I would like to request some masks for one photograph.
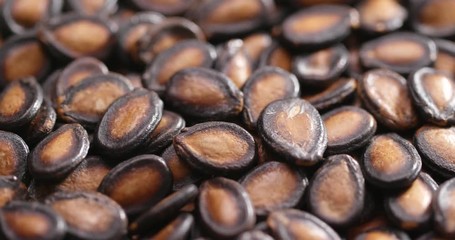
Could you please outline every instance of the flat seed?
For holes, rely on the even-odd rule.
[[[283,29],[283,37],[290,46],[296,48],[304,49],[327,46],[342,40],[350,33],[350,23],[351,19],[350,14],[351,9],[345,6],[329,5],[323,5],[306,8],[286,18],[282,25]]]
[[[94,16],[90,16],[73,14],[68,14],[56,17],[49,20],[46,25],[43,26],[41,40],[47,44],[55,55],[64,59],[74,59],[80,57],[89,56],[99,58],[105,58],[109,52],[113,44],[113,29],[109,24],[100,18]]]
[[[29,152],[29,148],[25,142],[17,135],[13,133],[2,131],[0,131],[0,154],[1,158],[0,167],[0,176],[15,176],[19,179],[22,179],[26,171],[26,163]]]
[[[166,165],[162,158],[154,155],[139,155],[120,164],[115,167],[105,176],[98,189],[102,193],[108,196],[119,204],[130,217],[138,214],[157,203],[171,191],[172,183],[172,176],[169,169]]]
[[[452,13],[455,11],[455,5],[453,1],[447,0],[424,0],[426,1],[421,1],[416,4],[414,11],[412,22],[414,29],[422,34],[427,35],[433,37],[453,37],[455,34],[455,29],[453,25],[455,22],[455,18]]]
[[[379,1],[375,0],[368,0],[360,3],[357,7],[359,12],[360,22],[360,28],[366,32],[372,34],[381,34],[391,32],[399,29],[403,26],[408,14],[407,10],[398,2],[394,0],[383,0]]]
[[[34,34],[24,34],[22,35],[18,35],[10,38],[5,42],[4,42],[0,51],[0,65],[2,68],[0,75],[0,86],[4,86],[11,82],[27,77],[32,76],[40,80],[46,76],[51,69],[51,58],[45,49],[38,40]],[[20,64],[16,63],[20,62]]]
[[[287,164],[279,162],[267,162],[257,167],[247,174],[244,177],[240,182],[244,187],[248,194],[252,202],[255,209],[255,213],[259,216],[265,216],[274,210],[295,207],[301,202],[305,189],[308,184],[308,180],[303,173]]]
[[[454,213],[455,211],[455,203],[454,199],[455,195],[455,180],[451,179],[443,183],[436,192],[433,199],[433,205],[434,217],[435,229],[441,234],[448,237],[455,237],[455,229],[454,225],[455,217]]]
[[[13,201],[0,210],[0,223],[2,235],[6,237],[6,239],[31,239],[54,240],[62,240],[66,232],[66,225],[63,219],[49,207],[36,202],[31,202]]]
[[[390,219],[403,229],[410,230],[417,229],[420,227],[424,227],[430,223],[432,212],[432,200],[434,193],[438,188],[438,184],[427,174],[422,172],[409,188],[385,199],[385,209]]]
[[[244,44],[242,40],[238,39],[233,39],[228,41],[223,45],[218,47],[218,57],[214,68],[225,74],[233,81],[238,88],[242,88],[245,83],[252,73],[253,71],[253,66],[249,57],[247,53],[243,47]]]
[[[59,97],[64,96],[68,90],[83,81],[87,78],[94,75],[105,74],[109,73],[107,66],[103,63],[95,58],[89,57],[83,57],[75,60],[66,66],[63,70],[59,76],[57,81],[55,84],[55,94]]]
[[[270,214],[267,219],[267,224],[276,238],[281,240],[288,239],[304,239],[339,240],[341,239],[336,232],[325,223],[316,217],[308,213],[293,209],[286,209],[284,210],[276,211]]]
[[[290,161],[298,165],[302,165],[306,166],[313,165],[320,161],[327,145],[327,134],[320,116],[316,109],[309,103],[303,99],[291,98],[292,99],[278,100],[268,105],[263,111],[258,121],[258,126],[259,132],[262,138],[273,150],[287,158]]]
[[[179,115],[175,113],[168,111],[163,111],[162,117],[159,123],[156,128],[152,131],[148,137],[147,143],[145,147],[146,148],[146,152],[151,153],[155,153],[161,151],[167,147],[172,144],[174,137],[178,135],[185,126],[185,120]]]
[[[343,45],[339,44],[331,47],[307,54],[295,56],[293,60],[292,71],[298,78],[302,84],[317,86],[327,86],[334,81],[347,69],[348,65],[349,52]]]
[[[141,146],[147,137],[155,128],[158,124],[162,116],[163,103],[156,93],[142,89],[137,89],[117,99],[117,100],[110,105],[100,122],[96,131],[95,141],[102,152],[112,156],[127,155],[132,151]]]
[[[389,70],[381,69],[377,69],[365,73],[362,79],[358,83],[358,93],[366,107],[376,118],[383,125],[393,130],[401,131],[414,128],[419,122],[417,113],[413,105],[411,94],[408,91],[406,79],[396,73]]]
[[[223,122],[208,122],[194,125],[175,137],[174,144],[176,154],[194,168],[202,172],[209,174],[218,174],[225,175],[241,173],[250,168],[254,162],[255,152],[255,145],[253,137],[247,131],[235,124]]]
[[[352,224],[360,215],[363,210],[365,195],[365,181],[358,162],[348,155],[335,155],[328,158],[326,163],[320,167],[313,177],[308,191],[309,201],[308,201],[310,210],[313,214],[328,224],[337,227],[346,226]]]
[[[277,100],[296,97],[300,96],[300,85],[295,76],[277,67],[262,67],[253,73],[247,81],[243,88],[244,98],[244,105],[243,117],[246,124],[252,129],[256,128],[258,119],[264,108],[270,103]]]
[[[343,107],[337,108],[327,113],[322,116],[327,133],[328,142],[327,145],[327,153],[344,153],[353,151],[367,144],[375,134],[377,126],[376,121],[372,115],[366,111],[360,108],[352,106],[347,106]]]
[[[363,165],[365,177],[370,183],[382,188],[396,188],[408,186],[416,179],[421,169],[422,161],[416,149],[412,144],[395,133],[387,134],[375,136],[371,141],[364,154],[363,159]]]
[[[175,239],[186,239],[191,235],[191,231],[194,224],[194,219],[192,215],[187,213],[183,213],[179,216],[160,231],[151,237],[149,238],[143,238],[146,239],[160,240]]]
[[[43,139],[49,134],[51,133],[54,128],[57,119],[57,115],[50,101],[45,99],[42,104],[39,110],[35,116],[31,121],[25,128],[20,130],[19,133],[30,146],[34,146]]]
[[[455,122],[455,80],[442,72],[429,68],[422,68],[414,73],[409,77],[408,84],[412,97],[416,105],[427,121],[443,126]]]
[[[163,152],[162,157],[166,164],[169,168],[172,174],[173,182],[173,190],[178,190],[189,184],[193,184],[199,181],[203,177],[202,174],[193,169],[188,163],[180,158],[176,153],[173,145],[171,145]]]
[[[102,74],[92,75],[70,89],[64,96],[60,96],[61,102],[58,107],[59,117],[65,121],[78,123],[90,129],[94,129],[112,103],[124,95],[133,90],[133,86],[130,84],[129,80],[118,74],[110,73],[108,74]]]
[[[454,156],[455,149],[453,143],[455,136],[455,128],[443,128],[427,125],[417,130],[414,137],[414,142],[416,147],[421,155],[423,160],[426,165],[437,173],[445,178],[452,178],[455,173],[455,154]]]
[[[423,67],[433,64],[436,58],[437,51],[435,43],[430,39],[413,33],[405,32],[400,32],[398,33],[393,33],[370,41],[363,44],[360,50],[360,58],[362,65],[366,68],[386,68],[401,74],[408,74]]]
[[[203,224],[212,235],[221,238],[231,238],[246,230],[250,229],[254,226],[255,218],[253,206],[244,188],[238,182],[224,178],[214,178],[203,183],[200,188],[200,193],[198,201],[198,210]]]
[[[124,212],[119,205],[109,198],[99,193],[77,192],[60,192],[51,196],[45,200],[45,203],[61,216],[66,221],[68,235],[76,239],[86,240],[95,239],[120,239],[126,235],[127,227],[127,220]]]
[[[357,81],[353,78],[342,78],[337,80],[331,84],[323,90],[317,93],[307,96],[303,96],[303,98],[312,104],[318,111],[322,111],[327,110],[335,106],[340,105],[351,98],[352,98],[356,91],[357,87]]]
[[[0,129],[16,129],[30,122],[37,113],[43,101],[43,92],[40,86],[34,78],[26,78],[15,81],[10,84],[0,92]]]
[[[87,132],[80,124],[66,124],[47,136],[32,150],[28,159],[28,169],[34,178],[41,179],[53,179],[60,178],[66,175],[70,172],[84,159],[88,152],[89,146],[89,141]]]
[[[157,230],[164,226],[179,215],[180,212],[183,207],[192,201],[197,197],[199,193],[198,188],[194,185],[190,184],[171,194],[143,213],[136,219],[130,223],[130,231],[137,233],[143,233],[152,232],[153,230]]]
[[[212,45],[198,40],[185,40],[177,43],[171,47],[163,51],[155,57],[155,58],[146,69],[143,77],[144,85],[146,88],[162,93],[165,91],[166,85],[174,74],[183,69],[191,67],[200,67],[209,68],[212,66],[217,55],[215,49]]]
[[[221,73],[210,69],[200,68],[187,68],[176,73],[167,84],[166,91],[164,95],[167,103],[181,114],[191,117],[202,119],[222,119],[238,115],[243,110],[243,94],[228,77]]]

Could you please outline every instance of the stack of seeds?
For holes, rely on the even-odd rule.
[[[455,126],[455,17],[455,0],[449,0],[44,0],[2,0],[0,27],[0,239],[14,240],[31,239],[53,240],[68,239],[97,240],[150,239],[217,239],[260,240],[279,239],[364,240],[395,239],[455,239]]]

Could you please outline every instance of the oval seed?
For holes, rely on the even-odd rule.
[[[147,68],[143,76],[143,83],[146,88],[153,90],[159,93],[163,93],[166,89],[166,85],[174,74],[183,69],[191,67],[199,67],[210,68],[212,65],[217,55],[214,47],[208,43],[197,40],[185,40],[179,42],[157,55]]]
[[[298,78],[301,83],[304,84],[316,86],[327,86],[335,80],[347,69],[349,54],[347,49],[343,45],[339,44],[328,48],[304,55],[298,55],[293,58],[292,71]]]
[[[395,31],[403,27],[405,21],[408,15],[407,10],[398,2],[394,0],[383,0],[379,1],[375,0],[368,0],[360,3],[357,8],[359,12],[360,28],[366,32],[372,34],[382,34],[390,32]]]
[[[330,45],[344,39],[350,33],[351,23],[351,9],[348,7],[339,5],[323,5],[319,6],[313,6],[300,11],[290,16],[284,21],[282,26],[283,30],[283,38],[291,47],[303,49],[318,48]]]
[[[171,191],[172,183],[172,176],[168,168],[161,157],[153,155],[140,155],[121,163],[115,167],[105,176],[98,189],[102,193],[108,196],[122,206],[126,213],[132,216],[141,213],[142,211],[155,204],[163,198]]]
[[[401,74],[408,74],[423,67],[431,65],[435,61],[437,52],[436,45],[431,39],[412,33],[404,32],[394,33],[369,41],[363,44],[360,50],[360,58],[362,65],[366,68],[386,68]]]
[[[393,228],[387,227],[377,227],[379,228],[374,228],[361,233],[354,238],[354,240],[366,240],[375,239],[394,240],[410,240],[409,236],[404,232]]]
[[[172,1],[150,0],[132,0],[129,2],[131,2],[142,11],[149,11],[158,12],[162,14],[171,16],[172,15],[180,15],[184,13],[194,2],[194,0],[178,0]]]
[[[407,88],[406,79],[396,73],[389,70],[381,69],[368,71],[358,83],[358,93],[366,107],[376,118],[382,124],[391,129],[401,131],[414,128],[419,122],[417,114],[412,102],[412,98]]]
[[[25,142],[17,135],[13,133],[2,131],[0,131],[0,154],[1,158],[0,171],[0,176],[15,176],[19,179],[22,179],[26,171],[26,163],[29,152],[29,148]]]
[[[104,74],[108,74],[108,69],[106,65],[102,62],[94,58],[90,57],[83,57],[75,60],[66,66],[63,70],[59,76],[57,81],[55,84],[55,93],[57,97],[61,97],[65,95],[69,89],[83,81],[87,78],[94,75]],[[59,100],[60,102],[64,100]]]
[[[243,94],[226,75],[213,70],[202,68],[187,68],[175,74],[167,84],[166,91],[164,95],[168,104],[182,114],[190,117],[206,119],[222,119],[235,116],[241,112],[243,108]]]
[[[455,237],[455,228],[453,224],[455,216],[454,217],[455,205],[454,197],[455,195],[455,179],[450,179],[442,184],[436,192],[433,199],[433,206],[435,227],[438,232],[443,235],[449,237]]]
[[[143,213],[131,223],[129,228],[131,232],[138,233],[149,233],[153,231],[153,230],[157,230],[164,226],[173,219],[177,217],[183,207],[195,199],[199,193],[198,188],[194,185],[191,184],[171,194]]]
[[[61,58],[68,59],[73,59],[85,56],[91,56],[97,58],[104,58],[108,55],[113,44],[113,29],[107,22],[95,16],[80,15],[74,14],[67,14],[58,16],[49,20],[42,28],[41,40],[47,44],[55,55]]]
[[[137,89],[117,99],[117,100],[110,105],[100,122],[96,131],[95,141],[103,153],[113,156],[123,155],[127,155],[132,151],[141,146],[147,137],[155,128],[158,124],[162,115],[163,103],[156,93],[142,89]]]
[[[407,230],[411,230],[423,227],[429,223],[432,215],[432,208],[431,208],[433,193],[437,190],[438,186],[436,182],[427,174],[422,172],[409,188],[399,193],[385,199],[385,206],[386,212],[391,220],[393,220],[401,228]]]
[[[122,96],[133,90],[133,88],[128,79],[118,74],[111,73],[109,74],[101,74],[93,75],[84,79],[84,80],[67,91],[65,95],[59,97],[60,102],[58,109],[59,117],[67,122],[73,122],[78,123],[89,128],[95,128],[111,104]]]
[[[68,0],[68,4],[72,11],[73,10],[81,14],[92,15],[96,15],[101,16],[111,14],[117,10],[117,0]]]
[[[250,229],[254,226],[255,218],[253,206],[244,188],[238,182],[224,178],[214,178],[203,183],[200,188],[200,193],[198,201],[198,210],[202,223],[212,235],[222,238],[231,238],[246,230]]]
[[[143,238],[146,239],[160,240],[175,239],[188,239],[191,233],[192,228],[194,224],[194,219],[192,215],[187,213],[183,213],[157,233],[151,237],[149,238]]]
[[[312,104],[317,110],[322,111],[327,110],[344,102],[348,100],[355,94],[357,86],[357,81],[353,78],[342,78],[337,80],[322,91],[308,96],[303,96],[303,98]]]
[[[61,216],[65,220],[67,227],[67,232],[69,236],[75,239],[88,240],[95,240],[121,239],[127,233],[127,220],[124,212],[119,205],[109,198],[100,193],[76,192],[59,192],[46,199],[45,203]]]
[[[313,214],[328,224],[338,227],[350,225],[359,217],[364,206],[365,192],[365,181],[358,162],[348,155],[335,155],[328,158],[326,163],[317,170],[312,180],[308,191],[309,201],[308,201],[310,210]]]
[[[143,63],[147,64],[151,62],[159,53],[171,47],[177,43],[177,42],[189,39],[205,40],[205,36],[200,27],[193,22],[188,20],[184,18],[176,17],[167,18],[162,21],[151,28],[149,30],[139,41],[139,57]]]
[[[161,151],[167,147],[172,144],[174,137],[178,135],[185,126],[185,120],[179,115],[175,113],[168,111],[163,111],[162,117],[159,123],[156,128],[152,131],[148,137],[147,143],[145,144],[146,152],[151,153],[155,153]]]
[[[429,68],[422,68],[414,73],[409,77],[408,84],[411,94],[416,105],[427,121],[444,126],[455,122],[455,80],[442,72]]]
[[[0,92],[0,129],[16,129],[30,122],[36,115],[43,101],[43,92],[40,86],[34,78],[24,78],[11,83]]]
[[[241,182],[248,194],[252,202],[255,209],[255,213],[259,216],[265,216],[274,210],[295,207],[299,204],[303,196],[305,189],[308,185],[308,181],[305,175],[299,170],[287,164],[279,162],[267,162],[255,168],[242,179]]]
[[[4,207],[6,204],[14,200],[24,200],[27,194],[27,190],[24,184],[15,176],[0,176],[0,208]]]
[[[51,59],[45,48],[38,40],[35,34],[22,34],[10,38],[4,43],[0,49],[0,65],[2,68],[0,75],[0,86],[4,86],[13,81],[32,76],[40,80],[47,76],[48,73],[51,69]],[[16,63],[20,62],[20,64]]]
[[[13,201],[1,209],[0,210],[0,218],[1,234],[7,238],[5,239],[31,239],[54,240],[62,240],[66,232],[66,225],[63,219],[50,208],[48,206],[35,202],[31,202]]]
[[[277,67],[262,67],[253,73],[247,81],[243,88],[244,98],[244,104],[243,117],[246,124],[252,129],[256,128],[258,118],[265,107],[270,103],[276,100],[296,97],[300,96],[300,86],[295,76]]]
[[[368,143],[375,133],[377,126],[376,121],[372,115],[366,111],[360,108],[352,106],[347,106],[343,107],[337,108],[327,113],[322,116],[327,133],[328,142],[326,152],[330,154],[335,153],[343,153],[350,152],[359,148]]]
[[[139,12],[129,18],[127,22],[121,25],[119,30],[117,34],[118,42],[121,51],[120,52],[122,59],[126,64],[133,62],[132,66],[133,65],[141,63],[139,57],[139,42],[141,38],[145,35],[150,28],[161,22],[165,18],[161,14],[154,12]]]
[[[286,71],[291,72],[292,68],[292,58],[291,53],[282,46],[277,42],[274,42],[267,48],[263,51],[259,58],[258,67],[270,66],[279,67]]]
[[[455,2],[448,0],[425,0],[414,3],[414,12],[412,22],[414,29],[420,33],[426,35],[433,37],[453,37],[455,34],[455,28],[453,25],[455,22],[455,18],[452,13],[455,11]]]
[[[89,146],[89,141],[87,132],[80,124],[65,124],[42,140],[31,152],[28,161],[28,168],[33,177],[39,179],[53,179],[60,178],[66,175],[71,171],[84,159],[88,152]]]
[[[452,127],[448,128],[441,128],[428,125],[422,127],[416,131],[414,138],[414,142],[423,159],[424,163],[438,174],[446,178],[452,178],[455,173],[455,147],[453,144],[455,137],[455,128]]]
[[[19,133],[30,146],[34,146],[52,132],[54,128],[57,119],[57,115],[53,107],[51,102],[49,100],[45,99],[42,104],[39,110],[35,116],[31,121],[25,128],[20,130]]]
[[[188,163],[180,158],[175,151],[174,147],[175,146],[171,145],[163,152],[162,157],[166,164],[169,168],[172,174],[173,182],[173,189],[174,191],[182,188],[187,185],[196,183],[202,178],[202,174],[191,168]]]
[[[268,216],[267,220],[267,224],[276,238],[281,239],[310,239],[339,240],[341,239],[336,232],[325,223],[316,217],[308,213],[293,209],[287,209],[285,210],[275,211]]]
[[[378,135],[372,139],[363,156],[363,165],[365,177],[370,183],[383,188],[396,188],[408,186],[416,179],[421,169],[422,161],[417,151],[412,144],[395,133],[390,134]]]
[[[292,99],[278,100],[268,105],[263,111],[258,121],[259,132],[263,140],[275,151],[281,154],[289,160],[298,165],[308,166],[313,165],[320,161],[327,146],[327,134],[320,116],[316,109],[309,103],[303,99],[291,98]]]
[[[255,143],[253,138],[247,131],[235,124],[223,122],[207,122],[194,125],[175,137],[174,142],[175,151],[179,157],[183,159],[194,168],[207,174],[219,174],[224,175],[240,173],[248,169],[254,163],[255,151]]]
[[[242,40],[238,39],[233,39],[228,41],[224,44],[218,47],[218,57],[214,68],[225,74],[233,81],[238,88],[242,88],[245,83],[252,73],[253,71],[253,67],[250,59],[243,47],[244,44]]]

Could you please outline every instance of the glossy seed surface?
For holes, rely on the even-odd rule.
[[[161,156],[166,163],[170,170],[172,174],[173,182],[173,190],[177,190],[184,187],[186,185],[195,183],[199,181],[204,175],[194,169],[184,160],[179,157],[176,152],[173,145],[171,145],[165,150]]]
[[[147,152],[153,153],[158,152],[164,149],[168,146],[171,145],[174,138],[176,136],[185,128],[185,120],[179,115],[173,112],[168,111],[164,110],[162,117],[159,123],[153,131],[148,135],[146,142],[147,142],[145,147]]]
[[[306,96],[303,96],[303,98],[312,104],[316,109],[320,111],[324,111],[334,107],[343,103],[352,98],[356,91],[357,87],[357,81],[353,78],[342,78],[337,80],[331,84],[323,90],[314,94]]]
[[[408,11],[398,2],[394,0],[384,0],[380,1],[374,0],[367,0],[359,3],[357,6],[359,12],[360,28],[366,32],[372,34],[381,34],[391,32],[403,27],[405,21],[408,15]]]
[[[0,131],[0,155],[2,156],[1,160],[0,169],[0,175],[5,176],[15,176],[19,179],[22,179],[26,171],[27,159],[29,152],[29,148],[22,138],[17,135],[16,134],[4,131]]]

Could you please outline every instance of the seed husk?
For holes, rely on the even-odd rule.
[[[350,106],[346,106],[337,108],[323,115],[322,116],[327,133],[328,140],[326,153],[330,154],[337,153],[345,153],[353,151],[367,144],[375,134],[377,126],[376,121],[371,114],[361,108]]]
[[[159,123],[156,128],[152,131],[148,137],[148,140],[146,140],[145,151],[149,153],[155,153],[160,152],[167,147],[172,144],[174,137],[178,135],[185,127],[185,120],[179,115],[173,112],[167,111],[165,110]]]
[[[228,41],[223,45],[218,47],[218,57],[215,64],[215,69],[216,69],[225,74],[232,80],[239,89],[243,87],[245,83],[252,73],[253,71],[253,66],[249,57],[247,53],[243,47],[244,44],[242,40],[238,39],[233,39]]]
[[[255,220],[254,208],[244,188],[238,183],[232,180],[224,178],[214,178],[203,183],[200,188],[200,194],[198,200],[198,212],[201,217],[201,222],[214,237],[223,238],[231,238],[246,230],[250,229],[254,226]]]
[[[392,71],[384,69],[377,69],[366,72],[362,78],[358,83],[358,93],[369,112],[374,115],[379,122],[388,128],[398,131],[408,130],[414,128],[418,125],[419,121],[417,112],[413,104],[412,97],[408,90],[406,79]]]
[[[369,183],[373,184],[381,188],[393,188],[408,187],[417,178],[422,166],[422,162],[418,152],[412,144],[395,133],[388,134],[378,135],[371,140],[369,145],[365,151],[362,164],[365,176]]]
[[[178,42],[174,45],[158,54],[146,69],[143,78],[143,85],[147,88],[161,94],[165,91],[166,85],[174,74],[186,68],[197,67],[210,68],[213,64],[217,56],[215,49],[212,45],[202,41],[192,39],[194,40],[185,40]]]
[[[298,78],[301,83],[307,85],[319,87],[323,86],[327,86],[334,82],[347,69],[348,65],[349,52],[343,45],[339,44],[314,52],[295,56],[292,65],[292,71]]]
[[[295,76],[277,67],[262,67],[254,72],[247,81],[242,90],[244,95],[244,104],[243,117],[245,122],[249,128],[254,129],[256,128],[258,119],[264,108],[270,103],[276,100],[296,97],[300,96],[300,85]]]
[[[236,174],[241,173],[247,170],[254,164],[255,156],[255,143],[253,137],[245,130],[236,124],[224,122],[207,122],[194,125],[175,137],[173,145],[178,156],[185,161],[192,167],[209,175],[213,174],[224,175]]]
[[[188,163],[180,158],[175,151],[174,146],[172,145],[165,150],[161,156],[166,163],[170,170],[172,174],[173,180],[173,191],[178,190],[190,184],[194,184],[200,180],[203,177],[201,173],[192,168]]]
[[[111,73],[107,74],[98,74],[90,76],[86,78],[70,89],[62,96],[59,97],[60,103],[57,110],[60,118],[68,122],[78,123],[89,129],[94,129],[112,103],[129,92],[133,90],[133,88],[128,79],[118,74]]]
[[[451,77],[440,71],[430,68],[423,68],[410,75],[408,80],[408,84],[412,98],[426,121],[442,126],[449,125],[455,122],[455,80]]]
[[[165,100],[172,108],[186,116],[201,119],[207,119],[212,120],[229,118],[237,115],[243,110],[243,94],[226,75],[214,70],[202,68],[187,68],[176,73],[167,84],[164,96]]]
[[[322,160],[322,156],[327,146],[327,134],[321,118],[318,112],[310,103],[305,100],[296,98],[289,98],[291,99],[278,100],[270,104],[263,110],[258,122],[258,126],[259,132],[262,138],[273,150],[282,155],[289,161],[298,165],[307,166],[313,165]]]
[[[315,238],[320,239],[324,239],[341,240],[340,236],[328,225],[318,218],[308,213],[301,211],[293,209],[284,209],[282,210],[276,211],[270,214],[267,219],[267,224],[276,238],[281,240],[288,239],[311,239]]]
[[[259,58],[258,67],[258,68],[266,66],[270,66],[279,67],[286,71],[291,72],[292,70],[292,58],[291,53],[277,42],[273,42],[270,46],[263,50]]]
[[[26,171],[27,159],[29,152],[29,148],[22,138],[17,135],[13,133],[4,131],[0,131],[0,154],[1,158],[0,171],[0,176],[15,176],[19,179],[22,179]]]
[[[374,39],[363,44],[360,50],[360,59],[363,66],[368,69],[375,68],[386,68],[397,73],[405,75],[426,66],[433,64],[436,58],[437,50],[435,43],[430,39],[423,36],[408,32],[399,32],[397,33],[392,33],[382,37]]]
[[[96,131],[95,140],[97,146],[104,153],[111,156],[117,157],[130,155],[133,151],[142,146],[147,137],[157,126],[162,116],[163,103],[155,92],[144,90],[146,89],[137,89],[121,97],[110,105],[100,122]]]
[[[414,143],[422,157],[423,161],[427,167],[434,170],[438,175],[447,178],[452,178],[455,173],[455,161],[453,152],[455,151],[452,139],[455,139],[455,128],[451,127],[443,128],[429,125],[425,125],[417,130],[414,136]]]
[[[357,87],[357,81],[353,78],[340,78],[321,91],[314,94],[303,96],[303,98],[312,104],[317,110],[322,112],[328,110],[345,102],[352,98],[356,91]]]
[[[66,124],[47,136],[30,152],[30,156],[28,159],[28,169],[34,178],[41,179],[57,179],[63,177],[76,168],[79,163],[86,157],[89,147],[89,141],[87,132],[80,124]]]
[[[61,216],[66,222],[68,235],[74,239],[87,240],[98,240],[121,239],[126,235],[127,229],[127,221],[125,213],[119,205],[109,198],[102,194],[94,192],[59,192],[45,199],[45,203]]]
[[[169,169],[162,158],[155,155],[140,155],[121,163],[112,169],[103,179],[98,189],[98,191],[109,197],[118,203],[125,211],[130,216],[135,216],[157,203],[171,191],[172,185],[172,176]]]
[[[57,213],[47,206],[36,202],[12,201],[0,210],[0,229],[1,235],[8,239],[31,239],[54,240],[60,240],[64,238],[66,231],[66,225],[64,221]]]
[[[43,92],[40,86],[34,78],[25,78],[20,80],[15,81],[10,84],[0,92],[0,129],[13,130],[23,126],[29,123],[37,113],[43,101]]]
[[[304,174],[298,169],[293,168],[291,165],[284,163],[272,161],[263,164],[257,167],[243,177],[240,182],[243,185],[251,200],[255,209],[255,213],[259,216],[266,216],[275,210],[296,207],[301,202],[304,192],[308,184],[308,180]]]
[[[47,136],[47,135],[51,133],[54,128],[57,119],[57,115],[50,101],[45,98],[39,110],[35,116],[31,121],[25,128],[20,130],[19,133],[30,146],[34,146]]]
[[[149,238],[143,238],[146,239],[160,240],[173,239],[187,239],[190,235],[191,237],[191,233],[194,223],[194,218],[191,214],[185,213],[180,214],[179,216],[160,231],[154,235]]]
[[[368,34],[375,35],[387,33],[395,31],[403,27],[404,23],[408,16],[407,10],[398,2],[394,0],[383,0],[379,1],[375,0],[367,0],[358,4],[357,8],[359,12],[360,28]]]
[[[340,228],[350,225],[356,221],[363,210],[365,197],[365,180],[359,165],[355,159],[348,155],[333,155],[327,159],[325,163],[316,172],[311,181],[308,191],[308,201],[310,212],[332,226]]]
[[[455,18],[452,13],[455,11],[455,5],[452,1],[442,0],[425,0],[414,3],[412,17],[411,22],[414,29],[421,34],[433,37],[447,38],[455,36],[455,28],[453,25],[455,22]]]

